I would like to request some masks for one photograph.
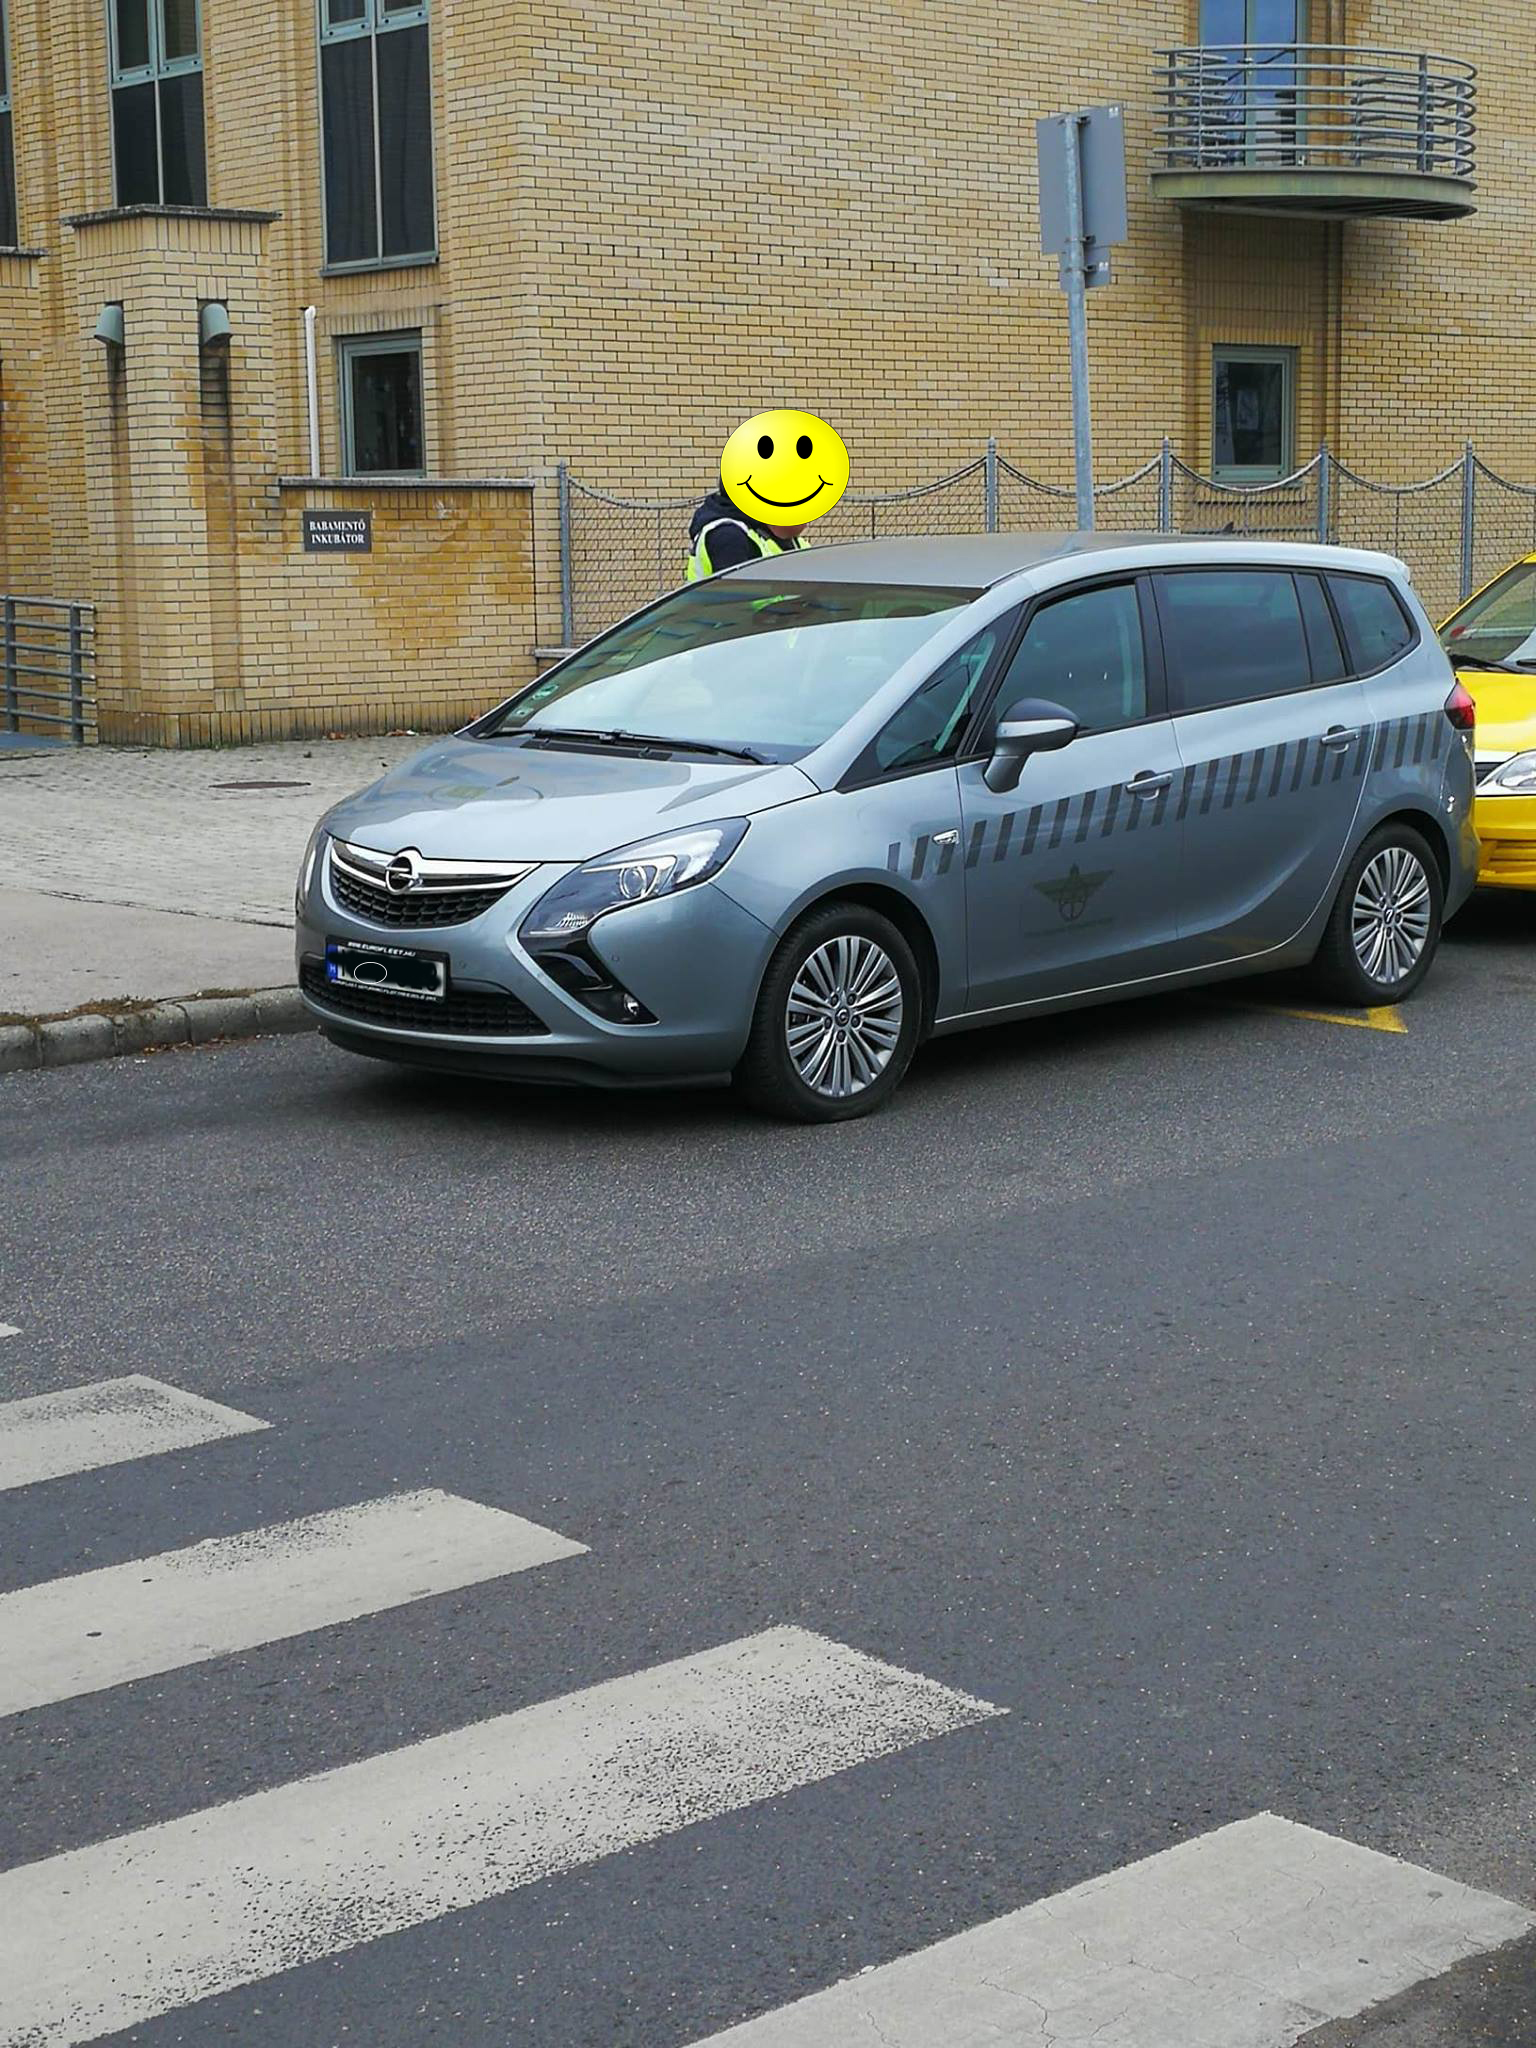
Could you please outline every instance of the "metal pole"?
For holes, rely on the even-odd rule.
[[[1173,458],[1171,438],[1165,434],[1162,441],[1159,465],[1158,500],[1158,531],[1164,535],[1173,531]]]
[[[1071,368],[1074,453],[1078,526],[1082,531],[1093,531],[1095,522],[1086,310],[1086,271],[1083,229],[1081,143],[1082,115],[1064,116],[1066,155],[1066,248],[1061,259],[1062,281],[1067,295]]]
[[[69,663],[71,731],[76,744],[83,746],[85,739],[83,692],[83,642],[80,606],[71,604],[69,611]]]
[[[15,732],[19,730],[16,660],[16,600],[8,595],[3,602],[3,662],[4,704],[9,730]]]
[[[989,533],[998,532],[999,497],[998,456],[996,436],[990,436],[987,440],[985,466],[985,530]]]
[[[303,317],[308,437],[309,471],[311,478],[317,478],[321,472],[320,434],[318,407],[318,383],[316,337],[317,308],[312,306],[305,309]]]
[[[1331,457],[1326,440],[1320,448],[1318,464],[1318,492],[1317,537],[1319,542],[1326,544],[1330,538],[1331,514]]]
[[[1474,585],[1475,535],[1476,461],[1473,446],[1469,441],[1464,448],[1461,533],[1460,596],[1463,602],[1472,595]]]
[[[558,520],[561,623],[561,644],[565,649],[574,645],[573,577],[571,555],[570,485],[567,464],[561,460],[557,465]]]

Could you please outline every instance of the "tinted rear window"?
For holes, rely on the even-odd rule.
[[[1189,571],[1158,577],[1158,598],[1170,679],[1176,709],[1194,710],[1277,695],[1310,687],[1311,669],[1296,584],[1289,571],[1218,569]]]
[[[1376,578],[1348,575],[1333,575],[1327,580],[1344,627],[1353,672],[1366,674],[1388,665],[1408,650],[1415,638],[1414,629],[1390,584]]]

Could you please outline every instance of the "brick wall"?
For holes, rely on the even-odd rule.
[[[452,478],[536,478],[539,493],[378,513],[439,535],[439,588],[472,591],[501,629],[518,609],[472,558],[493,536],[535,580],[536,615],[508,663],[559,637],[553,463],[617,492],[665,495],[706,487],[730,427],[765,403],[794,402],[829,416],[849,441],[855,491],[931,477],[977,455],[989,433],[1021,467],[1058,482],[1071,476],[1065,326],[1054,262],[1037,251],[1034,120],[1041,112],[1114,99],[1127,107],[1132,235],[1089,313],[1099,474],[1123,474],[1169,434],[1190,462],[1209,462],[1211,347],[1280,341],[1298,351],[1297,452],[1322,439],[1368,473],[1405,480],[1451,459],[1468,436],[1508,472],[1536,480],[1536,358],[1527,253],[1536,227],[1526,9],[1509,0],[1470,10],[1398,0],[1316,0],[1311,34],[1463,55],[1481,66],[1480,212],[1459,224],[1315,223],[1183,213],[1150,189],[1159,49],[1194,37],[1195,0],[793,0],[720,14],[657,0],[435,0],[432,32],[440,261],[381,273],[324,274],[314,0],[203,0],[210,201],[278,216],[263,227],[177,238],[62,224],[112,201],[102,0],[9,0],[23,236],[46,256],[0,259],[0,457],[6,582],[100,599],[124,624],[105,666],[125,727],[172,736],[248,729],[252,718],[363,720],[369,683],[349,671],[327,701],[313,622],[285,638],[277,592],[310,592],[282,537],[294,503],[276,481],[308,470],[301,313],[319,309],[322,471],[340,466],[337,342],[403,326],[423,331],[428,466]],[[458,713],[439,658],[477,641],[437,637],[413,676],[409,620],[366,596],[373,569],[351,568],[368,661],[408,723]],[[210,385],[187,334],[198,294],[229,296],[235,329],[226,390]],[[115,402],[91,327],[107,296],[132,302],[134,335]]]

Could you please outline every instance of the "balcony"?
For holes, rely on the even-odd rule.
[[[1184,206],[1233,212],[1332,218],[1456,219],[1474,211],[1476,70],[1460,60],[1383,48],[1295,44],[1181,48],[1164,51],[1163,147],[1154,159],[1153,186],[1158,193]]]

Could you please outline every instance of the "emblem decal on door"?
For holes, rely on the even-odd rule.
[[[1093,897],[1110,877],[1111,871],[1084,874],[1074,863],[1066,876],[1034,885],[1036,891],[1053,903],[1064,922],[1075,922],[1082,917]]]

